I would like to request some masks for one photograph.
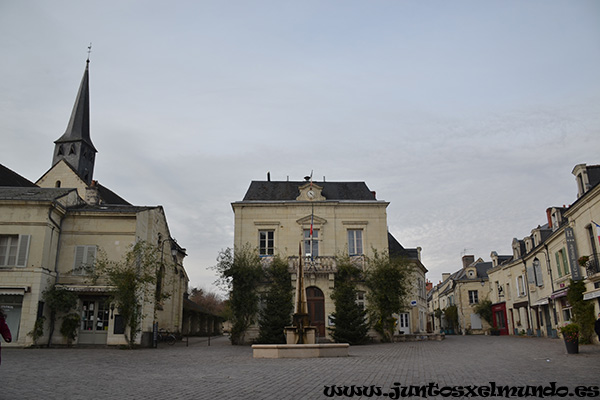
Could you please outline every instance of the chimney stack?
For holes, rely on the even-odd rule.
[[[100,201],[100,199],[98,191],[97,182],[96,180],[92,180],[90,184],[86,189],[85,196],[85,202],[90,205],[98,205]]]
[[[475,261],[475,256],[473,255],[465,255],[462,257],[463,267],[464,268],[466,268],[467,267]]]

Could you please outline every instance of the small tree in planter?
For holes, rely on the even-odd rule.
[[[567,350],[568,354],[574,354],[578,353],[578,347],[580,336],[580,326],[574,323],[570,323],[560,328],[560,331],[563,336]]]
[[[578,329],[579,339],[581,343],[586,344],[592,343],[594,334],[594,327],[595,319],[594,306],[592,302],[583,300],[583,294],[586,290],[585,284],[583,280],[575,281],[571,280],[569,288],[567,292],[567,299],[572,307],[573,316],[572,319],[574,323],[578,325]]]

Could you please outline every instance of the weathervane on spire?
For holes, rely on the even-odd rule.
[[[87,50],[88,56],[86,62],[89,63],[90,61],[90,56],[92,45],[91,41],[90,44],[88,47],[88,52]]]

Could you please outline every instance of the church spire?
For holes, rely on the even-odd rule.
[[[89,51],[84,73],[66,131],[59,139],[55,141],[55,147],[52,165],[54,165],[61,160],[65,160],[78,174],[87,184],[91,183],[93,173],[96,150],[90,138],[89,107]]]

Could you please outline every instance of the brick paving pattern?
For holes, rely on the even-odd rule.
[[[0,370],[0,399],[272,399],[325,399],[324,385],[378,385],[386,391],[396,382],[406,385],[426,385],[431,382],[441,385],[486,385],[493,381],[500,385],[545,385],[554,381],[571,389],[581,385],[600,385],[600,345],[580,346],[580,354],[568,355],[562,340],[539,338],[476,336],[450,336],[441,342],[419,342],[350,346],[350,357],[310,359],[253,359],[251,347],[230,346],[226,337],[212,338],[210,348],[205,339],[190,339],[189,348],[181,343],[156,349],[141,349],[133,351],[110,348],[34,349],[3,348]]]

